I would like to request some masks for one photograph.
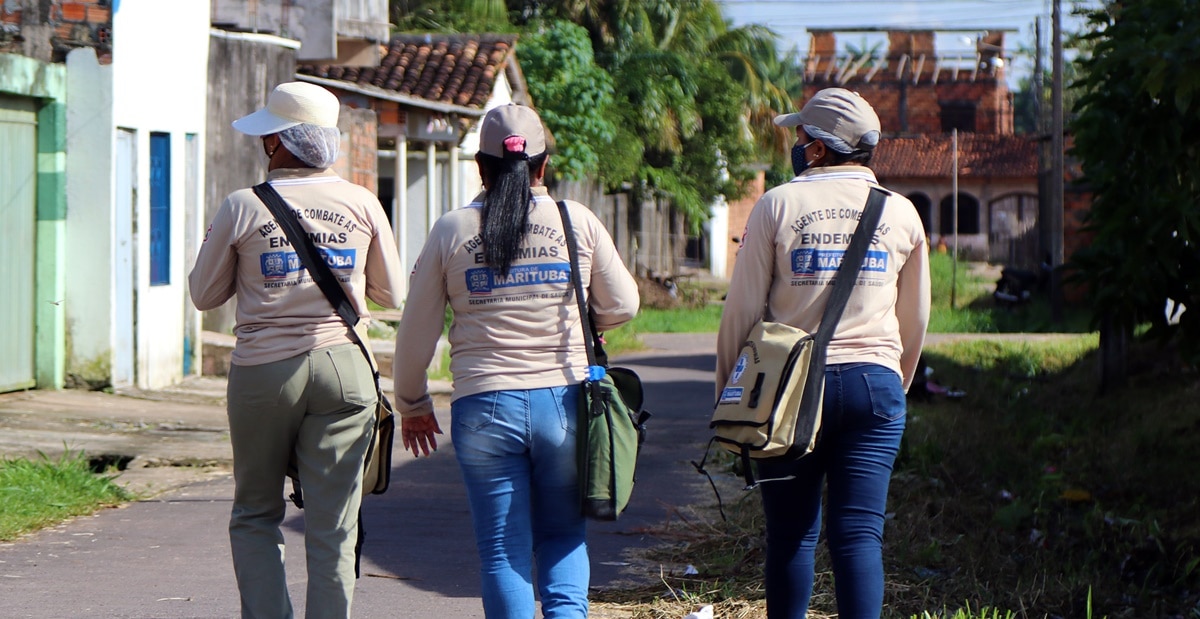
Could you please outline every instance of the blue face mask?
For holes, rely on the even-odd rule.
[[[794,174],[798,176],[809,168],[811,164],[806,160],[806,149],[818,140],[814,139],[809,142],[802,145],[798,143],[794,145],[791,151],[791,161]]]

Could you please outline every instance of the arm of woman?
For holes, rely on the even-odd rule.
[[[405,289],[405,280],[391,228],[381,206],[376,199],[368,205],[367,211],[372,227],[372,235],[367,254],[367,260],[365,268],[366,284],[366,295],[381,306],[395,308],[399,306],[404,297]]]
[[[409,291],[397,333],[393,366],[394,388],[397,412],[404,418],[432,415],[434,406],[428,393],[427,370],[442,332],[447,294],[443,266],[443,245],[438,236],[439,227],[435,225],[417,261],[409,283]]]
[[[763,316],[773,276],[775,253],[775,232],[777,226],[773,216],[774,210],[764,196],[754,207],[749,217],[735,265],[723,310],[718,334],[715,385],[718,398],[727,380],[743,344],[751,329]]]
[[[899,326],[902,348],[900,361],[904,388],[906,393],[912,383],[921,353],[929,320],[931,287],[928,256],[928,248],[922,232],[916,245],[898,274],[897,288],[896,314]]]
[[[230,299],[236,291],[236,274],[238,263],[237,257],[235,222],[230,199],[226,198],[209,226],[194,265],[188,277],[189,289],[192,300],[197,309],[203,311],[218,307]]]

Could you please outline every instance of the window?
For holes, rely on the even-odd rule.
[[[917,192],[906,196],[913,204],[917,211],[922,222],[924,231],[928,234],[932,229],[931,221],[932,215],[932,202],[928,195],[921,192]]]
[[[980,230],[979,213],[980,209],[978,200],[969,194],[959,192],[958,197],[958,234],[978,234]],[[941,235],[949,235],[954,233],[953,223],[954,209],[953,196],[947,196],[940,202],[940,222],[939,230]]]
[[[976,103],[971,101],[941,102],[941,123],[943,132],[948,133],[955,129],[959,131],[976,132]]]
[[[170,250],[171,228],[170,198],[171,194],[170,173],[171,168],[170,155],[170,134],[154,132],[150,136],[150,285],[170,285]]]

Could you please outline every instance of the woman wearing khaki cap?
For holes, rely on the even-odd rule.
[[[214,309],[237,295],[237,341],[232,357],[227,396],[235,485],[229,533],[243,617],[291,617],[280,527],[286,513],[282,484],[291,460],[304,484],[307,569],[306,617],[349,618],[355,582],[355,551],[364,457],[372,434],[377,396],[373,369],[349,328],[306,271],[271,212],[250,188],[229,194],[214,217],[189,278],[191,296],[198,310]],[[232,123],[236,130],[254,137],[268,159],[268,183],[281,195],[329,264],[360,317],[369,317],[366,296],[386,307],[397,307],[405,285],[389,223],[376,197],[366,189],[345,181],[329,168],[336,161],[341,135],[336,125],[341,104],[333,94],[319,86],[296,82],[279,85],[269,96],[267,107]]]
[[[396,342],[396,357],[408,360],[394,365],[395,391],[405,447],[427,455],[440,432],[428,393],[425,373],[441,333],[447,302],[454,311],[449,334],[454,392],[451,405],[452,439],[466,486],[481,566],[483,606],[487,617],[527,619],[535,615],[534,572],[544,618],[586,618],[589,568],[576,467],[576,431],[581,382],[586,378],[588,364],[578,310],[573,297],[569,256],[559,209],[542,184],[547,162],[546,137],[538,114],[529,108],[510,104],[493,109],[483,118],[477,161],[485,190],[466,207],[450,212],[436,222],[417,261]],[[579,267],[598,332],[614,328],[632,320],[640,304],[636,284],[619,257],[607,231],[587,206],[566,202],[578,249]]]
[[[767,532],[766,585],[769,618],[805,618],[812,592],[815,548],[821,528],[822,490],[828,485],[826,528],[835,581],[838,616],[843,619],[879,619],[883,597],[882,537],[888,484],[905,425],[905,391],[911,383],[923,343],[929,312],[930,285],[924,229],[914,206],[900,195],[888,195],[864,265],[828,349],[821,431],[813,453],[793,462],[759,461],[758,476],[763,479],[762,496]],[[855,230],[871,187],[879,184],[867,165],[880,138],[880,121],[872,108],[859,94],[833,87],[819,92],[797,113],[777,116],[776,125],[796,128],[797,142],[791,153],[795,179],[764,194],[751,212],[731,281],[718,336],[716,385],[725,385],[750,330],[760,320],[773,320],[815,333],[831,289],[833,276]]]

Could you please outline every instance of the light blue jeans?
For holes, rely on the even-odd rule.
[[[580,387],[576,385],[538,389],[493,391],[458,398],[452,405],[452,440],[465,481],[481,565],[482,596],[485,614],[489,619],[532,619],[535,615],[533,567],[536,562],[536,581],[545,619],[586,618],[588,610],[587,594],[590,572],[585,539],[586,523],[581,513],[576,460],[576,432]]]
[[[906,401],[901,378],[889,368],[867,363],[853,363],[827,366],[820,440],[811,454],[793,462],[759,462],[758,472],[761,479],[782,478],[793,474],[794,479],[766,482],[761,486],[767,536],[765,575],[768,619],[801,619],[806,617],[814,580],[814,554],[821,528],[822,489],[827,486],[826,534],[834,576],[838,615],[841,619],[877,619],[881,616],[884,591],[882,541],[889,482],[905,426]]]

